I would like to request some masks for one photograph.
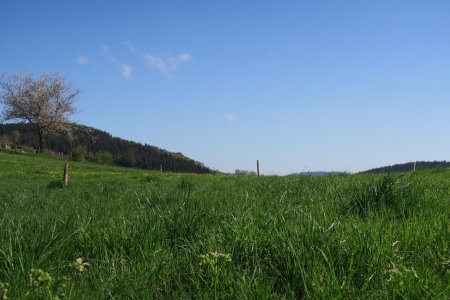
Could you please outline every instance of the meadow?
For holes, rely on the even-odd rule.
[[[62,185],[63,159],[41,155],[0,152],[0,298],[7,299],[149,299],[153,298],[236,299],[450,299],[450,249],[449,245],[450,189],[450,170],[427,170],[402,174],[302,176],[263,176],[203,175],[163,173],[70,161],[70,180],[67,188]]]

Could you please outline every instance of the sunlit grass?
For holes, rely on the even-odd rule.
[[[69,162],[70,178],[68,187],[61,186],[64,160],[38,155],[19,155],[0,152],[0,297],[4,288],[11,299],[48,297],[53,294],[73,298],[194,298],[261,299],[276,298],[337,299],[370,298],[448,299],[450,270],[449,226],[450,198],[450,171],[426,171],[392,176],[378,175],[355,175],[264,177],[213,175],[193,175],[153,172],[84,163]],[[75,272],[84,264],[83,272]]]

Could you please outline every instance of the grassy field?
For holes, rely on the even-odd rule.
[[[450,189],[450,170],[439,170],[393,175],[352,175],[263,177],[220,175],[188,175],[154,172],[71,162],[69,187],[62,187],[63,160],[46,156],[11,154],[0,150],[0,298],[53,299],[65,297],[72,299],[147,299],[151,298],[302,299],[450,299],[450,249],[449,245]]]

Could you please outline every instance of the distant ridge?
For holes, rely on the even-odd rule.
[[[217,172],[210,169],[199,162],[191,159],[178,152],[174,153],[151,145],[134,142],[115,137],[104,131],[83,125],[73,124],[70,134],[55,135],[48,138],[45,143],[46,149],[51,152],[60,154],[61,153],[66,157],[121,166],[153,170],[159,170],[175,172],[192,173],[213,173]],[[29,124],[21,123],[14,123],[12,124],[0,124],[0,144],[7,145],[14,147],[32,150],[37,148],[38,144],[38,140],[37,135],[34,130]]]
[[[361,172],[362,173],[381,173],[404,172],[408,172],[413,170],[414,166],[414,162],[407,162],[409,163],[398,164],[382,167],[376,168]],[[420,161],[416,162],[416,170],[425,169],[450,168],[450,162],[443,160],[445,161],[434,161],[430,162],[424,161]]]
[[[293,175],[306,175],[317,176],[330,175],[334,175],[343,174],[346,172],[330,171],[332,172],[322,171],[309,171],[307,172],[301,172],[291,174]]]

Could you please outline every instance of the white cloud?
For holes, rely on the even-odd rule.
[[[102,50],[103,52],[109,59],[114,66],[121,71],[122,76],[127,79],[130,79],[132,75],[132,68],[130,65],[126,64],[123,63],[116,58],[111,52],[109,48],[106,44],[102,44]]]
[[[160,73],[168,78],[173,78],[175,74],[179,69],[181,64],[190,61],[192,58],[191,54],[185,53],[178,56],[166,55],[162,56],[149,53],[142,53],[136,48],[132,42],[128,41],[124,41],[123,44],[126,49],[131,53],[139,56],[144,59],[148,67],[155,69],[157,69]],[[104,47],[104,51],[110,53],[108,46]]]
[[[191,60],[192,58],[190,54],[183,54],[179,56],[178,59],[179,62],[186,62]]]
[[[80,55],[82,56],[78,56],[77,59],[77,63],[82,65],[86,65],[86,64],[90,63],[89,57],[88,59],[86,56]]]
[[[121,66],[122,70],[122,76],[127,79],[131,78],[132,73],[132,69],[131,66],[127,65],[128,64],[124,64]]]
[[[226,121],[231,122],[235,120],[236,118],[235,114],[231,113],[226,113],[224,117]]]
[[[105,44],[103,44],[102,47],[102,51],[107,54],[111,53],[110,52],[109,47]]]
[[[137,52],[137,50],[134,46],[130,41],[124,41],[123,43],[124,45],[130,52],[135,53]]]
[[[178,71],[181,64],[190,61],[193,57],[189,54],[182,54],[178,56],[158,56],[147,52],[144,56],[145,61],[146,61],[148,66],[156,69],[163,75],[170,78],[174,76],[174,74]]]

